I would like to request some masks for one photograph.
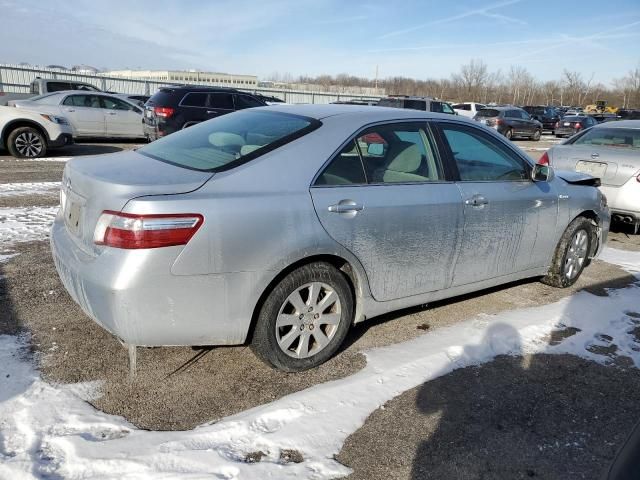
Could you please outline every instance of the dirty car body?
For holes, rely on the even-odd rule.
[[[343,303],[342,310],[349,311],[348,325],[388,312],[529,277],[546,275],[562,233],[576,216],[587,215],[595,229],[588,257],[596,256],[606,238],[610,215],[597,188],[579,184],[587,176],[557,172],[546,181],[533,181],[531,159],[491,129],[459,117],[391,108],[332,105],[283,105],[244,110],[200,124],[134,151],[69,161],[64,172],[60,212],[52,228],[51,245],[58,272],[67,290],[88,316],[128,344],[149,346],[242,344],[251,335],[256,317],[274,289],[295,269],[315,261],[339,268],[349,285],[354,309]],[[320,280],[328,298],[332,295],[329,280]],[[180,228],[189,229],[189,235],[181,236]]]

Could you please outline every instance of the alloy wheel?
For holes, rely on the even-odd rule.
[[[17,151],[22,155],[26,157],[36,157],[43,151],[43,146],[41,138],[37,135],[31,132],[27,131],[19,134],[15,139],[14,143]]]
[[[569,246],[566,256],[563,271],[564,276],[569,280],[573,280],[581,271],[587,256],[588,240],[588,235],[586,231],[581,229],[574,233]]]
[[[280,307],[276,322],[276,338],[279,348],[290,357],[301,359],[310,357],[322,351],[331,341],[338,330],[342,315],[340,298],[334,289],[326,283],[318,282],[311,282],[300,287],[290,294]]]

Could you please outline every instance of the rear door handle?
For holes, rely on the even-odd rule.
[[[206,113],[209,114],[213,114],[218,113],[217,111],[213,110],[207,110]]]
[[[464,201],[464,204],[467,205],[475,207],[479,207],[485,205],[489,203],[487,199],[481,195],[474,195],[473,197]]]
[[[328,207],[328,211],[334,213],[356,213],[364,209],[364,206],[355,202],[351,200],[342,200],[337,204],[331,205]]]

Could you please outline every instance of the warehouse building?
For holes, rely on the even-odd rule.
[[[115,77],[139,80],[145,80],[174,83],[201,83],[231,87],[242,88],[255,88],[258,83],[257,76],[249,75],[242,75],[212,72],[205,72],[192,70],[184,71],[154,70],[120,70],[116,71],[103,72],[104,76]]]

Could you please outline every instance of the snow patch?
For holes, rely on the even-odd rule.
[[[615,355],[626,357],[640,368],[640,346],[633,332],[640,322],[638,317],[640,286],[635,285],[622,289],[609,291],[606,297],[580,292],[553,304],[481,316],[452,326],[431,331],[410,341],[366,351],[367,367],[352,376],[316,386],[210,424],[182,432],[151,432],[137,429],[121,418],[98,412],[78,397],[95,394],[98,385],[59,387],[43,382],[24,355],[26,339],[0,335],[0,420],[0,477],[16,479],[50,475],[66,478],[164,478],[171,477],[245,479],[329,479],[347,475],[351,471],[333,459],[348,436],[362,425],[369,414],[402,392],[462,367],[486,362],[501,354],[544,353],[569,353],[606,364],[613,361],[612,355],[600,353],[594,346],[616,346]],[[640,254],[607,248],[602,257],[632,272],[640,272]],[[304,460],[300,463],[287,463],[282,460],[282,451],[299,451]],[[259,451],[265,454],[258,462],[247,462],[248,455]]]
[[[0,208],[0,244],[4,247],[20,242],[43,240],[48,238],[52,223],[58,211],[58,207],[18,207],[14,208]]]
[[[35,182],[31,183],[16,183],[0,184],[0,197],[16,196],[49,194],[56,190],[59,190],[61,186],[61,182]]]

